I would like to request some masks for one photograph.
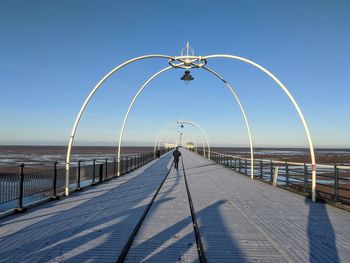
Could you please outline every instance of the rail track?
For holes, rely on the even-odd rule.
[[[168,177],[168,176],[173,168],[174,162],[173,162],[168,170],[166,175],[160,184],[139,220],[132,232],[129,238],[119,256],[116,262],[120,263],[124,262],[133,243],[146,217],[158,195]],[[206,263],[207,261],[205,255],[197,222],[196,215],[193,205],[190,191],[186,176],[186,173],[183,161],[181,157],[181,163],[183,176],[185,181],[186,191],[188,199],[191,215],[195,238],[196,240],[196,244],[199,260],[202,263]]]

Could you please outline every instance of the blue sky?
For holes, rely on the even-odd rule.
[[[250,1],[96,1],[89,0],[60,1],[5,1],[0,2],[0,93],[0,144],[66,145],[75,118],[84,100],[94,85],[110,70],[126,60],[145,54],[178,55],[188,39],[197,55],[230,54],[248,58],[262,65],[274,73],[289,89],[299,104],[308,122],[314,143],[318,147],[350,147],[350,108],[349,99],[350,67],[348,61],[350,57],[350,1],[286,1],[282,0]],[[132,110],[125,134],[125,145],[148,145],[153,143],[159,130],[168,123],[181,119],[191,120],[199,124],[205,129],[212,144],[223,146],[248,146],[248,139],[242,116],[237,105],[222,82],[200,69],[191,72],[195,79],[187,87],[179,78],[183,75],[183,70],[173,69],[151,82]],[[241,62],[218,59],[208,60],[208,65],[217,71],[230,82],[242,101],[252,126],[253,139],[256,146],[308,146],[305,133],[295,110],[285,95],[273,81],[256,69]],[[167,66],[167,60],[154,59],[131,64],[112,76],[94,96],[83,117],[76,136],[76,144],[87,145],[116,145],[123,116],[133,96],[141,85],[154,73]],[[168,130],[167,140],[177,140],[179,128]],[[187,131],[200,143],[200,137],[198,131],[187,126]]]

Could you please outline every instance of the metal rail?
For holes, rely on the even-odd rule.
[[[199,259],[201,263],[205,263],[207,262],[200,234],[198,225],[195,211],[193,205],[192,199],[189,188],[187,180],[184,165],[182,157],[181,159],[183,170],[183,174],[185,182],[187,195],[188,196],[189,206],[190,208],[193,225],[196,240],[198,255],[199,255]]]
[[[157,189],[149,203],[140,218],[128,240],[125,245],[116,262],[119,263],[123,263],[125,260],[134,240],[138,233],[147,215],[159,193],[170,173],[175,162],[173,161],[166,175]],[[182,163],[184,180],[185,180],[186,191],[188,198],[191,215],[194,231],[199,259],[201,263],[205,263],[207,262],[204,251],[200,235],[199,228],[197,222],[196,216],[187,180],[184,166],[182,157],[181,159]]]
[[[251,159],[235,155],[226,154],[213,151],[212,154],[212,160],[216,161],[216,162],[247,176],[252,173],[254,174],[254,178],[279,187],[287,189],[292,189],[295,191],[306,194],[312,194],[312,163],[308,163],[281,161],[265,159],[254,159],[254,170],[250,171],[250,165]],[[350,166],[317,164],[318,174],[316,180],[316,195],[318,199],[350,205]],[[202,151],[198,148],[197,153],[203,155]]]
[[[167,178],[170,173],[171,170],[174,163],[173,161],[166,175],[159,186],[157,190],[153,196],[151,200],[147,206],[138,222],[133,231],[127,242],[124,247],[118,258],[116,262],[119,263],[125,262],[124,261],[133,242],[143,222],[155,200],[158,194]]]
[[[65,175],[64,163],[53,162],[46,170],[35,171],[35,167],[20,164],[18,174],[6,174],[0,176],[0,211],[10,210],[15,208],[19,211],[22,211],[25,204],[46,198],[57,199],[60,194],[64,193],[65,181]],[[99,159],[85,160],[81,159],[71,163],[69,186],[70,191],[78,191],[83,187],[96,184],[116,177],[117,173],[117,162],[116,158],[97,158]],[[121,157],[121,174],[125,174],[155,159],[153,152],[140,153],[127,155]],[[160,152],[161,155],[168,151],[163,148]]]

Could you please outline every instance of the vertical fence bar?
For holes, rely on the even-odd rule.
[[[334,167],[334,181],[335,179],[334,184],[334,202],[338,202],[339,190],[339,170],[336,164]]]
[[[289,168],[287,160],[285,163],[285,186],[288,187],[289,185]]]
[[[26,210],[23,206],[24,187],[24,163],[21,163],[20,166],[20,174],[19,190],[19,194],[17,206],[16,211],[17,212],[21,213],[26,211]]]
[[[113,163],[113,177],[117,176],[116,175],[116,159],[114,156]]]
[[[304,192],[307,192],[308,176],[308,169],[306,163],[304,163]]]
[[[241,158],[237,159],[239,160],[239,168],[238,172],[241,173]]]
[[[57,197],[57,161],[55,161],[54,164],[54,171],[53,186],[53,195],[52,199],[56,199]]]
[[[248,175],[247,166],[247,159],[245,159],[245,175],[247,176]]]
[[[263,176],[263,162],[264,161],[260,160],[260,177],[262,180]]]
[[[274,181],[273,180],[273,163],[271,159],[270,161],[270,182]]]
[[[81,168],[81,160],[79,160],[78,163],[78,167],[77,174],[78,172],[77,177],[77,184],[76,191],[80,191],[81,190],[80,186]]]
[[[108,173],[108,160],[109,159],[105,158],[105,179],[107,179]]]
[[[102,183],[103,177],[102,179],[103,173],[103,164],[99,164],[99,183]]]
[[[92,181],[92,185],[95,185],[96,184],[95,180],[96,174],[96,159],[93,159],[93,170]]]

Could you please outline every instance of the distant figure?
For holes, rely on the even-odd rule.
[[[156,152],[156,157],[159,158],[160,158],[160,152],[159,148]]]
[[[175,165],[175,169],[178,170],[178,166],[180,155],[181,157],[181,153],[178,149],[178,148],[177,146],[173,153],[174,161]]]

